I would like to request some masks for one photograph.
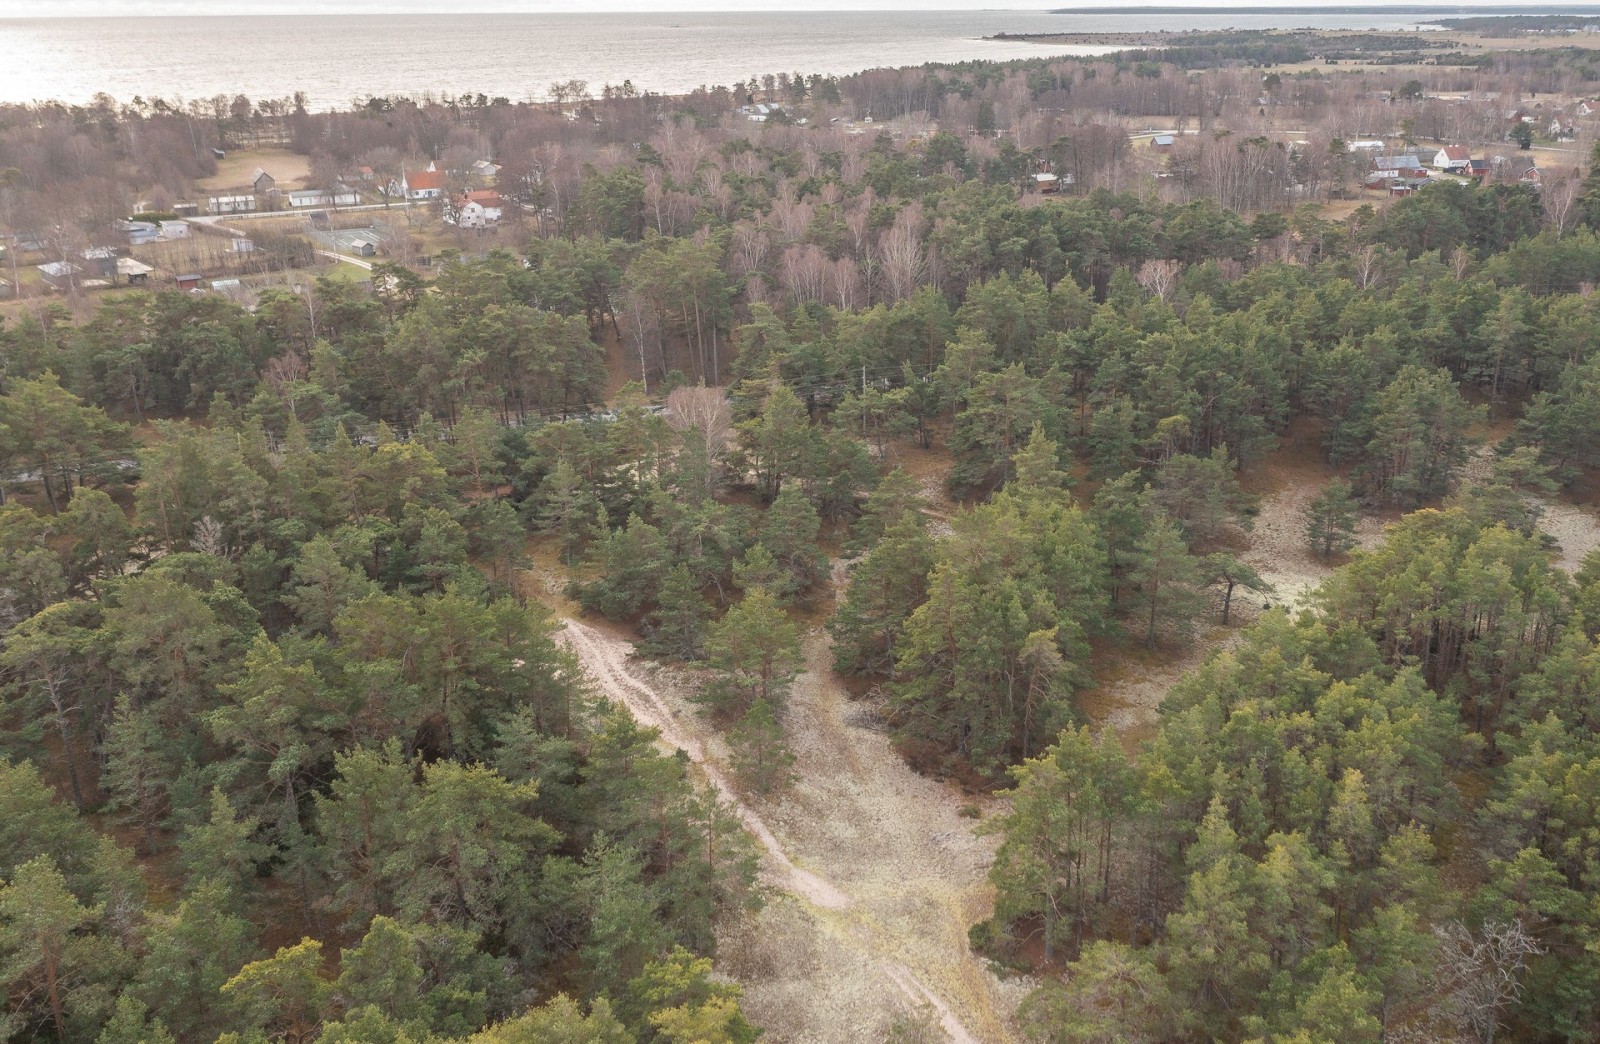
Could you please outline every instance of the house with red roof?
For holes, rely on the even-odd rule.
[[[445,220],[464,228],[484,228],[499,222],[503,214],[504,202],[495,190],[477,190],[463,193],[453,199]]]
[[[397,194],[408,200],[420,200],[440,198],[444,192],[444,174],[437,170],[435,163],[430,163],[426,169],[421,171],[403,171],[397,186],[391,185],[391,194]]]

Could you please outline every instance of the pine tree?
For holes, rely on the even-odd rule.
[[[782,729],[768,700],[758,698],[728,736],[732,752],[734,769],[744,784],[759,795],[768,796],[787,787],[793,778],[792,768],[795,758],[784,742]]]
[[[928,574],[933,565],[934,546],[917,515],[907,514],[891,525],[874,548],[852,568],[843,601],[826,626],[833,639],[836,670],[895,677],[895,662],[899,652],[899,640],[908,617],[926,597]]]
[[[1216,553],[1203,558],[1199,564],[1201,578],[1206,584],[1222,586],[1224,590],[1224,598],[1221,623],[1225,626],[1230,622],[1231,602],[1236,588],[1263,594],[1270,593],[1273,589],[1272,585],[1264,580],[1255,569],[1228,553]]]
[[[761,541],[771,554],[783,573],[773,591],[783,596],[797,595],[809,590],[827,576],[827,559],[820,551],[817,544],[821,523],[815,508],[797,483],[789,483],[780,491],[763,520],[760,531]]]
[[[679,564],[667,573],[659,594],[657,607],[648,620],[644,641],[645,647],[654,654],[687,661],[697,659],[702,655],[705,640],[706,622],[710,614],[710,609],[685,565]]]
[[[575,561],[579,552],[594,534],[596,513],[601,505],[582,478],[567,460],[562,460],[546,479],[542,490],[544,505],[539,517],[541,528],[559,539],[565,561],[569,566]]]
[[[1325,560],[1335,553],[1348,550],[1355,545],[1355,532],[1358,516],[1358,507],[1349,484],[1336,478],[1308,505],[1306,533],[1311,550]]]
[[[129,992],[137,996],[177,1034],[184,1039],[213,1039],[227,1025],[217,991],[248,962],[260,956],[253,926],[234,910],[245,899],[219,880],[209,878],[190,887],[186,896],[172,912],[151,911],[143,935],[145,950]]]
[[[253,817],[240,818],[228,797],[220,788],[212,788],[209,821],[186,830],[178,845],[188,887],[193,889],[208,881],[215,881],[240,897],[251,894],[250,882],[254,879],[259,865],[269,857],[272,849],[254,839],[260,821]]]
[[[714,706],[742,715],[758,700],[780,702],[800,664],[799,634],[772,594],[764,588],[754,588],[734,605],[714,628],[707,644],[710,661],[722,676],[707,693]]]
[[[77,981],[87,970],[81,963],[88,955],[77,943],[77,934],[98,921],[103,908],[83,905],[70,891],[54,860],[45,855],[18,866],[7,884],[0,885],[0,952],[6,956],[0,967],[0,983],[12,994],[27,998],[27,1005],[40,1007],[57,1040],[67,1040],[69,1010]]]
[[[333,987],[322,975],[322,942],[306,938],[296,945],[280,948],[273,956],[247,964],[221,987],[219,991],[242,1025],[272,1037],[289,1040],[314,1039],[327,1010]]]
[[[123,820],[139,830],[141,849],[147,853],[155,849],[157,827],[165,820],[170,807],[173,768],[162,730],[151,711],[134,709],[126,695],[118,699],[102,750],[106,765],[101,784],[110,794],[109,808],[121,814]]]
[[[1186,633],[1199,606],[1198,587],[1201,575],[1197,561],[1189,552],[1178,525],[1163,515],[1150,521],[1148,529],[1137,544],[1130,577],[1138,589],[1136,607],[1140,608],[1145,619],[1145,644],[1154,647],[1160,623],[1166,621],[1179,633]]]

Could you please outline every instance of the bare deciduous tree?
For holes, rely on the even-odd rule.
[[[885,296],[891,303],[910,296],[923,282],[928,270],[928,259],[922,243],[920,227],[922,223],[920,208],[914,204],[900,211],[891,227],[880,236],[878,253],[882,266]]]
[[[1493,1044],[1502,1018],[1520,997],[1522,975],[1526,968],[1528,957],[1542,953],[1543,949],[1518,920],[1507,923],[1489,921],[1475,933],[1458,920],[1434,929],[1440,943],[1438,976],[1441,989],[1445,992],[1443,1013],[1460,1021],[1484,1044]]]
[[[704,441],[710,459],[718,460],[727,447],[732,427],[732,413],[731,404],[724,389],[701,385],[693,387],[678,387],[668,394],[666,422],[674,431],[696,431]]]
[[[1150,259],[1142,264],[1136,276],[1137,283],[1165,303],[1176,289],[1181,272],[1181,263],[1172,259]]]

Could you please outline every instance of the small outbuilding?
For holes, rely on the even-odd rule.
[[[139,246],[154,242],[160,238],[161,232],[159,224],[156,222],[131,220],[123,222],[122,227],[128,238],[129,246]]]
[[[116,269],[117,276],[130,285],[143,285],[148,283],[148,278],[155,270],[152,266],[131,257],[117,258]]]
[[[176,277],[176,285],[181,290],[196,290],[200,288],[202,277],[197,274],[181,274]]]
[[[209,212],[214,215],[234,214],[255,212],[257,208],[257,197],[253,195],[225,195],[209,197],[208,205]]]
[[[91,279],[102,280],[110,280],[116,275],[118,256],[114,251],[105,247],[92,247],[82,251],[79,256],[82,263],[82,269]]]
[[[66,261],[59,261],[39,265],[37,268],[46,284],[59,291],[68,291],[74,287],[81,270],[77,265]]]

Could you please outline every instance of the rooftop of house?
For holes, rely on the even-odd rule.
[[[403,176],[406,184],[411,190],[426,189],[439,189],[443,187],[444,179],[443,174],[435,170],[427,170],[425,171],[406,171]]]
[[[1470,152],[1465,146],[1451,145],[1447,145],[1441,150],[1447,160],[1458,162],[1470,160]]]

